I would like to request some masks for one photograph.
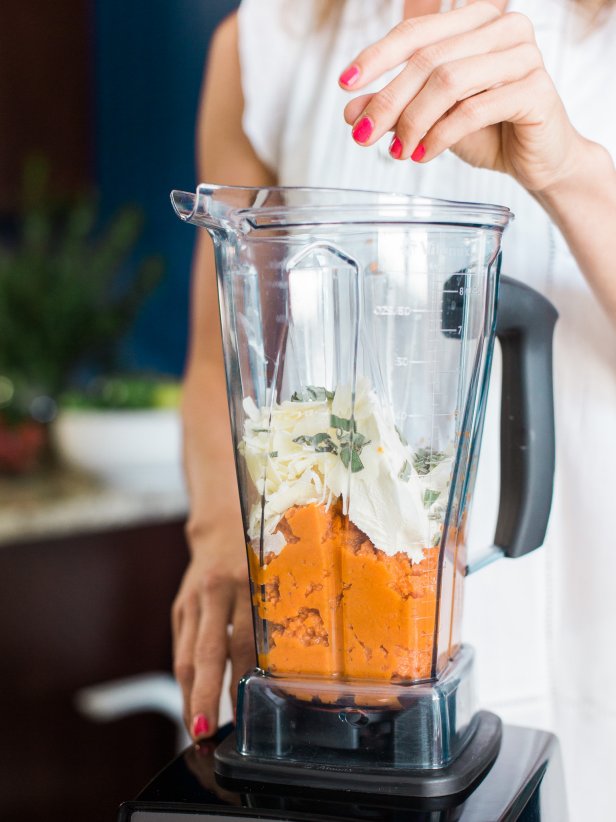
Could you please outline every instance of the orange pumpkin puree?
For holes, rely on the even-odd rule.
[[[431,677],[435,632],[438,561],[438,547],[425,549],[423,561],[414,565],[404,552],[389,555],[375,547],[365,534],[344,515],[339,501],[328,509],[323,504],[289,508],[276,530],[283,532],[287,543],[278,554],[269,553],[262,568],[254,551],[249,549],[255,604],[259,617],[266,620],[267,646],[259,656],[259,667],[273,674],[307,674],[331,677],[409,681]]]

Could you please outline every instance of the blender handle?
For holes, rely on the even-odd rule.
[[[553,333],[558,313],[547,299],[526,285],[507,277],[501,277],[498,296],[498,306],[495,332],[502,350],[502,386],[500,443],[501,453],[501,478],[500,497],[495,543],[505,556],[513,558],[527,554],[543,544],[548,524],[552,500],[555,462],[555,441],[552,370],[552,349]]]

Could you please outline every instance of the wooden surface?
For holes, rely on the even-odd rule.
[[[86,0],[62,0],[58,3],[48,3],[37,0],[3,0],[0,4],[0,148],[0,213],[14,210],[20,184],[24,157],[33,152],[42,152],[47,156],[53,169],[54,188],[63,192],[80,190],[93,182],[93,70],[91,52],[91,4]]]
[[[136,716],[105,724],[85,720],[74,708],[74,693],[85,686],[146,672],[171,671],[170,607],[187,560],[182,520],[170,523],[5,546],[0,551],[0,664],[2,696],[0,703],[0,818],[18,822],[72,822],[114,820],[118,803],[134,796],[174,754],[175,728],[169,720],[153,715]]]

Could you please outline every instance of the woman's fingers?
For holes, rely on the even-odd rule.
[[[189,729],[191,720],[189,715],[190,701],[195,673],[194,660],[194,650],[198,631],[199,615],[198,599],[195,595],[186,602],[178,603],[173,609],[172,613],[174,673],[182,692],[185,724]]]
[[[440,86],[443,80],[448,87],[460,86],[463,91],[466,80],[463,74],[465,59],[484,54],[505,52],[519,45],[529,46],[527,50],[518,52],[517,56],[522,62],[520,71],[529,72],[541,58],[535,44],[532,23],[522,14],[509,14],[497,18],[485,25],[463,34],[422,47],[411,55],[404,69],[378,93],[360,98],[363,105],[357,100],[350,101],[345,110],[345,120],[354,124],[353,135],[356,140],[364,145],[371,145],[388,131],[392,130],[410,101],[414,100],[424,87],[434,81]],[[477,91],[507,79],[485,74],[476,81]]]
[[[479,0],[469,5],[445,14],[435,14],[403,20],[383,38],[362,51],[340,75],[340,85],[346,89],[359,89],[386,72],[407,61],[413,52],[425,46],[476,28],[501,15],[493,4],[484,0]]]
[[[537,49],[529,44],[522,44],[503,52],[491,53],[444,64],[431,75],[427,83],[403,111],[395,127],[395,133],[401,145],[399,159],[409,158],[420,142],[427,148],[424,136],[458,104],[470,98],[475,101],[467,107],[475,114],[480,110],[485,113],[485,107],[480,97],[493,87],[504,89],[498,98],[506,97],[512,84],[543,68],[543,61]],[[483,126],[496,122],[487,115],[488,119]],[[465,109],[459,115],[461,121],[464,117]]]
[[[232,619],[232,631],[229,643],[229,652],[232,668],[230,685],[232,702],[235,710],[237,699],[237,686],[240,678],[256,665],[256,655],[253,628],[250,589],[247,581],[239,588],[235,601],[235,606]]]
[[[525,78],[501,87],[495,88],[461,101],[447,115],[442,118],[427,132],[422,141],[425,150],[424,159],[429,161],[450,147],[456,147],[467,138],[472,144],[473,136],[493,125],[511,122],[523,123],[541,130],[541,118],[537,117],[536,112],[542,109],[540,99],[553,92],[552,82],[543,69],[537,69]],[[540,177],[542,169],[536,168],[534,176]],[[464,154],[470,153],[469,157],[472,161],[472,146]],[[525,154],[530,156],[535,152],[530,148]],[[504,168],[500,170],[513,171]],[[539,131],[535,132],[539,138]]]
[[[233,596],[232,584],[228,578],[221,578],[214,573],[210,573],[199,581],[200,617],[194,647],[194,677],[189,701],[190,709],[190,720],[189,729],[195,739],[212,735],[217,730],[220,693],[227,655],[228,642],[227,627],[230,619]]]
[[[370,102],[375,95],[374,93],[357,96],[348,102],[344,110],[344,117],[346,122],[350,125],[354,124],[359,119],[363,111],[366,110]]]

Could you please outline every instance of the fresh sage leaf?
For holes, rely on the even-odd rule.
[[[408,460],[405,460],[399,473],[398,474],[398,478],[404,482],[408,482],[412,474],[412,467]]]
[[[408,443],[406,439],[401,431],[398,427],[399,426],[395,426],[396,433],[397,433],[401,443],[406,447],[408,447]]]
[[[413,465],[417,473],[421,475],[425,475],[434,469],[441,461],[445,459],[446,455],[442,452],[434,451],[429,448],[424,448],[417,450],[413,456]]]
[[[326,452],[337,453],[338,449],[328,433],[323,432],[315,435],[301,435],[294,439],[293,442],[313,448],[316,452]]]
[[[423,503],[425,508],[429,508],[438,498],[440,496],[440,492],[434,490],[428,489],[424,491],[423,498]]]
[[[334,397],[334,392],[328,391],[325,387],[317,386],[306,386],[304,389],[294,392],[291,397],[291,401],[296,402],[313,402],[332,401]]]
[[[352,473],[360,472],[364,467],[364,466],[357,451],[352,450],[351,461],[351,469]]]
[[[348,419],[340,417],[336,415],[332,414],[330,417],[330,423],[331,427],[335,428],[341,431],[351,432],[351,431],[355,432],[356,428],[354,419]]]
[[[348,445],[341,447],[339,454],[341,460],[345,468],[351,467],[352,474],[363,470],[364,466],[358,453],[349,446]]]

